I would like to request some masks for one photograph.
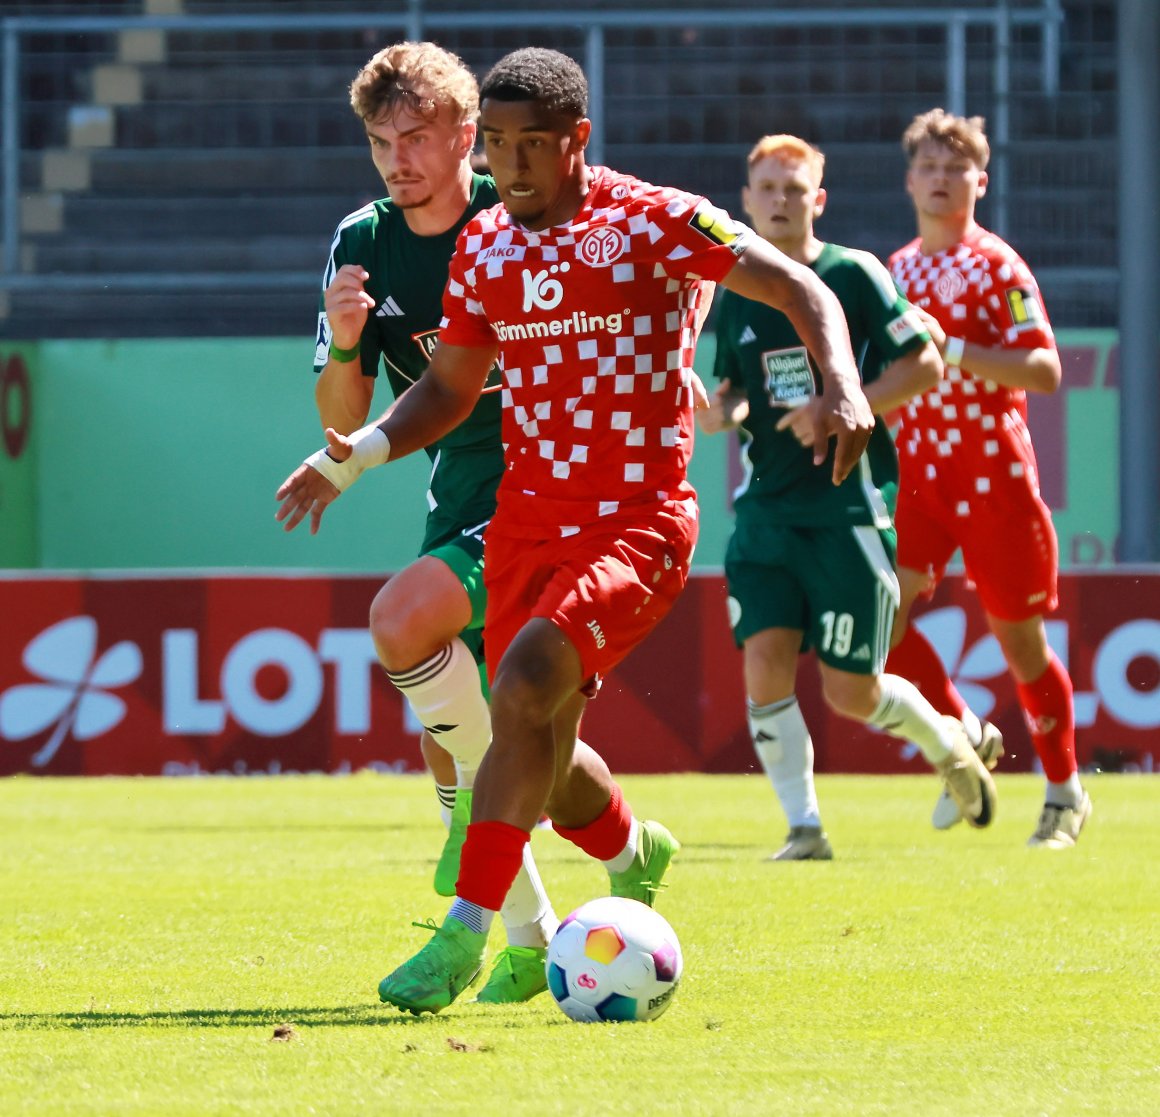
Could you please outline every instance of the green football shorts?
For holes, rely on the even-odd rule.
[[[814,648],[821,660],[836,669],[856,674],[877,675],[884,669],[899,592],[895,566],[895,531],[871,526],[802,527],[750,522],[740,516],[727,549],[725,570],[729,594],[730,623],[738,647],[754,634],[773,627],[803,631],[802,651]]]
[[[483,575],[483,533],[486,522],[450,534],[444,532],[444,540],[422,553],[440,560],[452,570],[466,591],[471,605],[471,620],[467,628],[459,634],[479,666],[485,697],[488,693],[483,638],[483,626],[486,607],[486,594]]]

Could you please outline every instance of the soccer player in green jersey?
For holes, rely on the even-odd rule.
[[[491,178],[471,172],[478,106],[477,81],[460,59],[432,43],[399,43],[378,52],[361,70],[350,87],[351,105],[365,126],[373,161],[390,195],[349,215],[340,223],[331,246],[318,322],[316,402],[323,426],[348,435],[366,423],[381,358],[394,397],[400,396],[424,371],[438,334],[449,261],[459,233],[470,218],[500,201]],[[450,831],[434,877],[437,893],[454,896],[461,849],[470,815],[474,774],[490,741],[490,716],[481,679],[483,615],[483,530],[495,510],[497,485],[503,470],[498,371],[494,369],[478,403],[464,422],[426,449],[432,463],[427,524],[419,558],[384,584],[371,606],[370,625],[379,659],[423,726],[422,745]],[[478,999],[489,1002],[528,1000],[546,988],[545,949],[558,923],[527,846],[522,867],[501,913],[509,939]]]
[[[715,374],[720,381],[711,407],[697,415],[706,433],[742,427],[745,480],[735,500],[736,522],[725,560],[731,627],[743,654],[749,725],[756,751],[788,818],[789,835],[772,860],[830,860],[833,852],[822,825],[813,778],[813,745],[794,693],[799,651],[816,648],[825,700],[835,712],[915,743],[938,772],[972,826],[986,826],[994,815],[994,785],[957,719],[942,717],[910,682],[884,672],[894,614],[900,598],[889,500],[897,489],[898,457],[882,416],[938,382],[942,363],[919,317],[898,292],[888,272],[874,256],[818,240],[812,227],[825,208],[822,153],[798,137],[778,135],[763,137],[748,155],[748,181],[741,198],[756,232],[794,260],[813,269],[840,300],[864,379],[864,392],[879,419],[861,461],[840,486],[812,462],[812,415],[819,403],[818,378],[806,348],[784,313],[725,291],[719,309]]]

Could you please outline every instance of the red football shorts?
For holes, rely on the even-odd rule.
[[[484,628],[488,678],[494,680],[500,659],[523,626],[532,618],[546,618],[555,624],[578,649],[586,682],[609,671],[642,641],[671,608],[686,582],[697,534],[697,519],[688,510],[691,501],[647,513],[608,518],[571,537],[542,540],[508,537],[488,529],[485,538],[484,578],[488,596]]]
[[[1029,478],[1009,478],[981,497],[957,499],[955,493],[933,484],[908,485],[905,471],[901,479],[895,521],[898,539],[897,566],[928,573],[932,592],[956,549],[961,547],[966,571],[986,612],[1002,620],[1019,621],[1054,611],[1057,606],[1058,545],[1049,510]]]

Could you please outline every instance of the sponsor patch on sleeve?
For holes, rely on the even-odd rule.
[[[328,362],[331,331],[327,314],[319,311],[316,336],[316,348],[314,362],[316,366],[323,366]]]
[[[888,324],[887,331],[894,343],[900,345],[924,332],[925,328],[920,319],[913,309],[909,309]]]
[[[1028,287],[1013,287],[1004,292],[1011,318],[1011,328],[1017,333],[1026,330],[1036,330],[1043,329],[1045,325],[1044,317],[1036,291]]]
[[[696,208],[688,224],[716,244],[729,247],[736,253],[741,251],[747,242],[748,228],[734,219],[725,211],[714,206],[707,202],[702,202]]]

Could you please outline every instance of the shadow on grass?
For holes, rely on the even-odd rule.
[[[318,833],[333,832],[376,833],[429,829],[435,829],[432,823],[419,822],[411,824],[379,822],[371,823],[306,823],[291,821],[284,824],[196,824],[184,823],[180,825],[172,824],[144,825],[131,828],[144,833]],[[131,829],[120,825],[116,828],[120,831]]]
[[[170,1028],[175,1029],[276,1027],[289,1023],[299,1030],[328,1027],[442,1026],[453,1023],[463,1026],[481,1014],[494,1017],[507,1029],[571,1023],[563,1015],[545,1021],[540,1014],[529,1016],[511,1012],[497,1015],[495,1006],[476,1006],[464,999],[443,1013],[415,1016],[385,1005],[233,1009],[189,1009],[171,1012],[149,1011],[134,1012],[100,1011],[65,1013],[0,1013],[0,1032],[26,1030],[40,1031],[149,1028]]]
[[[299,1028],[326,1027],[357,1027],[397,1025],[414,1019],[385,1006],[358,1005],[354,1006],[243,1009],[190,1009],[171,1012],[142,1011],[138,1012],[99,1011],[66,1013],[0,1013],[0,1030],[38,1030],[120,1028],[231,1028],[267,1026],[290,1023]]]

